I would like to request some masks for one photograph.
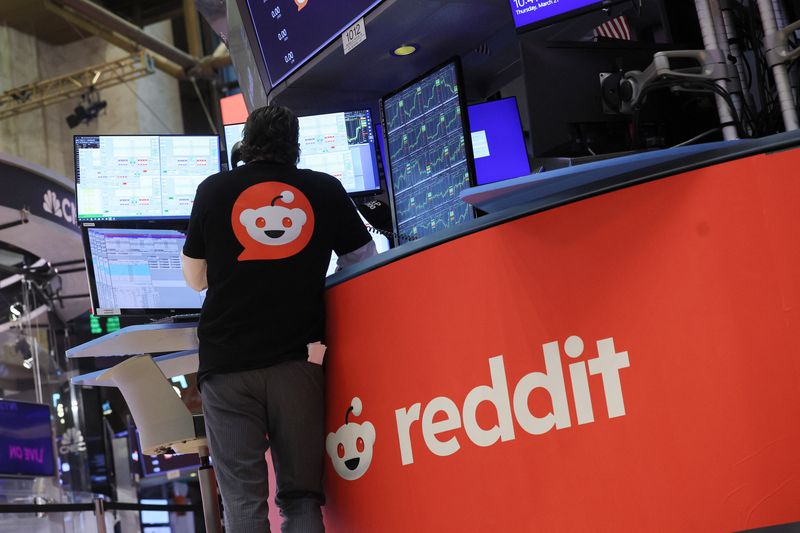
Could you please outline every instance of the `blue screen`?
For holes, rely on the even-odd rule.
[[[476,171],[477,184],[482,185],[526,175],[530,173],[530,169],[516,98],[508,98],[471,106],[468,109]]]
[[[553,17],[565,14],[578,9],[595,4],[601,4],[596,0],[509,0],[511,5],[512,13],[517,28],[531,24],[539,23]]]
[[[473,218],[472,207],[459,198],[460,191],[469,188],[472,182],[465,136],[464,118],[461,111],[461,96],[456,65],[451,63],[383,100],[383,104],[390,171],[397,226],[400,234],[419,237],[462,223]]]
[[[0,475],[21,476],[54,476],[54,455],[50,411],[49,406],[4,400],[0,400]]]
[[[322,48],[348,28],[354,22],[381,0],[248,0],[248,4],[259,45],[272,85],[276,85]]]

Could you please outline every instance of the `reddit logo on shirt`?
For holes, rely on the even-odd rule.
[[[314,230],[314,214],[310,203],[304,194],[294,187],[280,182],[265,182],[250,187],[242,192],[234,204],[231,219],[234,234],[244,249],[239,257],[239,261],[256,260],[276,260],[290,257],[302,251],[309,242]]]

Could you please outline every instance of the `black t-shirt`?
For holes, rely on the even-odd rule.
[[[199,339],[200,379],[211,373],[226,373],[266,367],[289,360],[307,358],[307,343],[324,339],[324,284],[332,250],[341,256],[368,244],[371,238],[341,183],[330,175],[267,162],[253,162],[235,169],[210,176],[198,188],[183,252],[187,257],[207,260],[208,292],[202,309],[198,333]]]

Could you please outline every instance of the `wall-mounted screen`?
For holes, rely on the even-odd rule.
[[[378,4],[382,0],[248,0],[247,2],[261,53],[273,87],[278,84],[334,39],[339,37],[353,22],[361,17]]]
[[[530,166],[519,113],[516,98],[513,97],[469,106],[468,110],[476,172],[477,185],[481,185],[523,176],[530,173]]]
[[[601,6],[602,2],[595,0],[550,0],[546,1],[536,0],[509,0],[516,27],[534,28],[552,23],[562,18],[578,14],[588,8]]]
[[[301,151],[298,167],[326,173],[339,179],[348,193],[360,193],[380,190],[380,178],[378,167],[375,136],[371,112],[366,109],[360,110],[299,117],[299,140]],[[234,144],[243,138],[244,124],[225,125],[225,139],[229,160],[229,166],[233,166],[232,151]]]
[[[217,136],[178,136],[111,135],[105,136],[75,136],[74,141],[78,218],[79,222],[115,220],[144,220],[189,218],[197,187],[207,176],[220,172],[219,140]]]
[[[37,404],[5,400],[0,400],[0,476],[22,476],[26,477],[53,476],[55,472],[55,463],[50,408],[47,404]]]
[[[391,198],[394,208],[397,233],[416,238],[471,220],[474,216],[472,208],[458,197],[461,191],[474,185],[474,171],[468,125],[458,62],[454,61],[423,76],[382,100],[384,132],[386,136],[391,180]]]

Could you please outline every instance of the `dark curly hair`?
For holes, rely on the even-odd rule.
[[[299,121],[295,114],[287,107],[269,105],[255,110],[250,114],[245,125],[243,139],[241,143],[241,159],[247,163],[260,160],[296,166],[299,159],[300,150],[299,141]]]

